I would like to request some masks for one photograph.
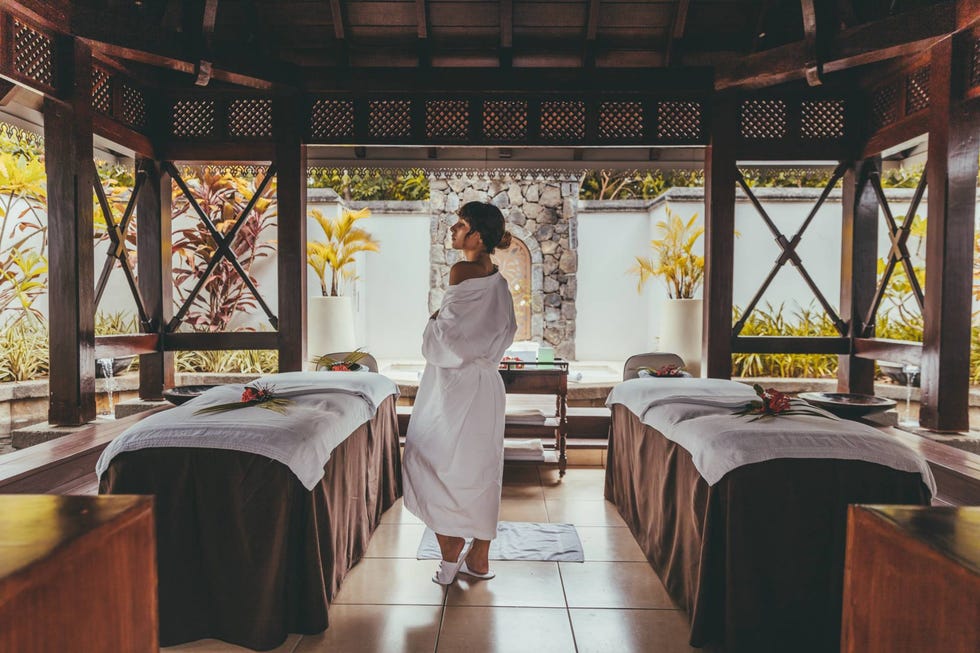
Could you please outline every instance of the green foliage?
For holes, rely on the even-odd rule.
[[[308,184],[309,188],[331,188],[346,201],[370,201],[393,200],[400,201],[429,199],[429,183],[427,173],[421,169],[413,169],[406,171],[382,170],[352,170],[336,168],[332,169],[316,169],[311,172]]]
[[[175,353],[175,368],[178,372],[201,373],[243,373],[266,374],[278,372],[278,350],[224,350],[222,351],[180,351]]]
[[[49,368],[49,336],[46,322],[27,313],[6,324],[0,333],[0,382],[27,381],[47,376]]]
[[[95,318],[95,336],[140,333],[137,315],[121,311],[106,313],[99,311]]]
[[[642,173],[631,171],[594,170],[584,172],[580,178],[580,199],[596,200],[649,199],[656,198],[671,187],[699,187],[704,185],[703,170],[655,170]]]
[[[773,354],[739,353],[732,356],[733,362],[732,375],[752,377],[761,376],[809,378],[830,377],[837,373],[837,357],[833,355],[801,354]],[[762,336],[771,335],[805,337],[810,336],[838,336],[833,324],[823,311],[814,309],[812,305],[795,311],[787,318],[783,304],[774,307],[767,302],[765,309],[757,306],[744,325],[741,336]],[[741,317],[742,309],[736,306],[733,312],[734,322]]]

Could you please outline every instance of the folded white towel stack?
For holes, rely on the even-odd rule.
[[[519,460],[540,461],[544,461],[544,452],[542,443],[540,439],[507,439],[504,444],[505,460]]]

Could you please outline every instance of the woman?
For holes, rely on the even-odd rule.
[[[505,401],[505,389],[497,366],[517,330],[510,288],[489,257],[495,248],[507,249],[512,241],[499,208],[490,204],[469,201],[457,213],[459,220],[451,227],[452,247],[462,251],[463,259],[451,267],[448,288],[440,308],[431,317],[424,333],[422,351],[427,362],[415,401],[407,433],[403,465],[405,506],[436,533],[443,558],[433,580],[448,586],[459,572],[486,579],[494,577],[488,562],[489,543],[495,536],[501,495]],[[472,545],[464,540],[472,536]]]

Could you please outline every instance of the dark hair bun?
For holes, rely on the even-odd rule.
[[[468,222],[473,230],[477,231],[480,235],[487,252],[492,253],[495,248],[505,249],[511,245],[511,236],[505,229],[505,220],[499,208],[491,203],[473,201],[465,204],[457,211],[457,215]]]
[[[502,236],[497,246],[496,245],[497,249],[506,250],[511,246],[512,240],[512,235],[509,231],[505,231]]]

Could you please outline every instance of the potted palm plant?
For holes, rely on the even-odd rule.
[[[329,218],[315,208],[310,214],[321,228],[326,239],[322,241],[309,241],[307,245],[307,263],[316,272],[321,288],[321,296],[310,298],[308,309],[308,351],[315,356],[336,352],[347,352],[355,350],[354,315],[352,297],[340,295],[342,284],[351,282],[357,277],[354,270],[355,256],[358,252],[379,251],[379,243],[365,230],[355,225],[358,221],[368,217],[371,211],[366,208],[354,212],[342,207],[338,218]]]
[[[649,279],[656,277],[662,279],[667,286],[668,298],[661,309],[659,350],[676,353],[684,360],[686,368],[694,377],[700,374],[702,319],[702,299],[694,297],[702,288],[704,271],[704,257],[694,251],[704,231],[696,213],[686,220],[667,207],[665,220],[658,221],[656,225],[660,238],[651,241],[652,257],[636,257],[636,264],[629,271],[639,276],[638,293]]]

